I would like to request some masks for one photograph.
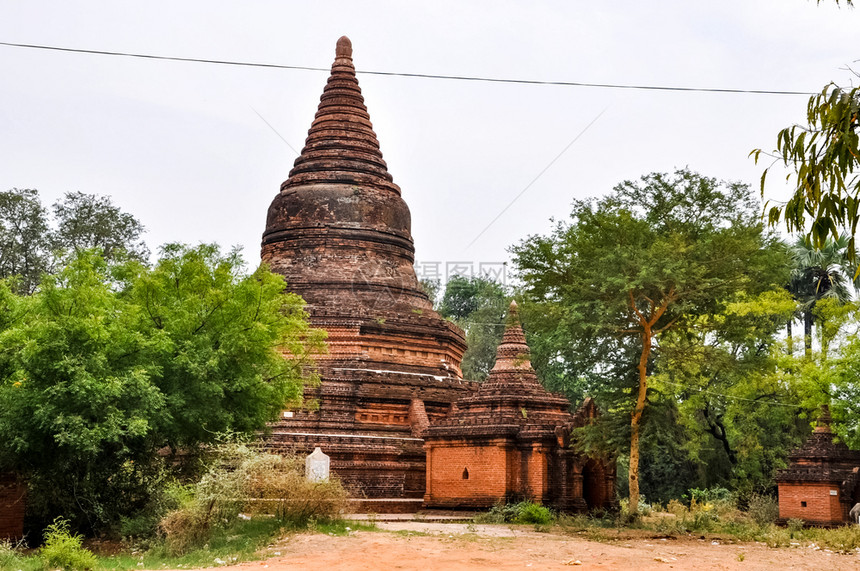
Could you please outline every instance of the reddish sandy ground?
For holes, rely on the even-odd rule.
[[[672,539],[649,536],[612,540],[592,541],[581,535],[562,535],[554,533],[538,533],[525,528],[514,529],[504,526],[400,522],[379,524],[381,531],[357,531],[346,537],[334,537],[322,534],[301,534],[288,537],[267,549],[268,559],[231,566],[218,566],[220,570],[243,571],[277,571],[307,569],[328,571],[398,569],[408,570],[561,569],[635,569],[641,571],[656,569],[735,570],[843,570],[860,569],[860,554],[843,555],[808,547],[772,549],[757,543],[726,543],[709,539],[690,538]]]

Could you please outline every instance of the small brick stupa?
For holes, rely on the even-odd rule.
[[[498,348],[495,365],[477,393],[461,398],[448,416],[432,424],[425,434],[427,457],[427,490],[424,503],[429,507],[466,508],[488,507],[500,502],[526,499],[568,511],[585,511],[589,509],[613,509],[615,501],[615,463],[586,458],[569,447],[571,430],[585,424],[597,416],[597,408],[589,398],[573,416],[569,412],[570,403],[565,397],[547,392],[541,385],[529,360],[529,348],[519,321],[516,303],[511,303],[506,331]]]
[[[822,526],[840,525],[850,521],[849,511],[860,499],[860,451],[852,451],[843,443],[834,441],[835,436],[830,428],[831,418],[828,406],[823,404],[818,421],[813,433],[803,446],[789,455],[789,467],[778,472],[775,479],[778,485],[780,521],[784,522],[791,518],[801,519],[808,524]]]
[[[331,469],[357,497],[398,499],[418,510],[425,490],[425,460],[422,433],[432,419],[444,417],[455,400],[475,389],[475,384],[462,379],[460,364],[466,346],[463,331],[435,313],[415,274],[410,212],[383,159],[355,73],[350,39],[343,37],[337,42],[335,59],[303,150],[269,209],[262,245],[262,261],[286,278],[288,289],[305,298],[312,325],[328,331],[328,353],[317,360],[321,386],[306,391],[306,397],[318,401],[319,409],[290,411],[275,425],[268,445],[275,450],[308,453],[318,447],[331,457]],[[384,509],[371,503],[367,509]]]

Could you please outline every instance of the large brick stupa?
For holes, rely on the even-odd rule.
[[[358,497],[398,499],[417,510],[425,490],[425,459],[422,434],[431,421],[446,415],[453,401],[475,390],[475,384],[462,379],[460,364],[466,346],[463,331],[435,313],[415,274],[410,212],[383,159],[355,73],[350,39],[343,37],[337,43],[336,56],[303,150],[269,209],[262,245],[262,261],[286,278],[289,289],[306,299],[312,324],[328,331],[328,353],[317,360],[322,384],[306,392],[306,398],[317,399],[319,409],[290,411],[274,426],[269,445],[279,451],[309,452],[318,446],[332,458],[331,468]]]

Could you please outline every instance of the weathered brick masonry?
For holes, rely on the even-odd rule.
[[[488,506],[500,499],[522,496],[568,509],[613,506],[615,463],[588,460],[569,450],[569,431],[597,413],[591,400],[573,417],[567,399],[545,392],[522,354],[528,350],[519,325],[507,332],[494,371],[477,394],[478,384],[463,379],[460,366],[466,346],[463,331],[437,314],[416,278],[410,212],[384,161],[354,72],[351,42],[343,36],[337,43],[335,60],[304,147],[270,207],[262,243],[262,261],[286,277],[288,288],[305,298],[312,325],[328,331],[328,353],[316,359],[321,385],[306,391],[306,397],[318,401],[319,409],[288,411],[273,427],[267,445],[275,451],[308,453],[318,446],[331,457],[331,467],[357,498],[367,498],[364,508],[379,511],[419,510],[422,503],[453,507]]]
[[[293,415],[275,424],[269,446],[276,450],[308,453],[319,445],[332,459],[331,467],[356,495],[371,498],[413,498],[413,510],[418,508],[425,489],[425,457],[421,435],[432,419],[443,417],[456,399],[475,390],[475,384],[462,379],[460,364],[466,347],[463,331],[435,313],[415,274],[410,212],[386,167],[355,75],[350,41],[345,37],[338,40],[335,61],[301,155],[270,206],[262,246],[262,261],[286,277],[288,288],[306,299],[312,324],[328,331],[328,354],[317,359],[322,384],[305,394],[319,403],[318,410],[287,413]]]
[[[0,539],[20,539],[23,535],[23,525],[26,503],[26,487],[11,473],[0,473]]]
[[[424,503],[431,507],[489,507],[499,502],[521,499],[527,499],[568,511],[615,508],[615,461],[610,459],[596,460],[579,455],[570,448],[571,429],[584,425],[597,416],[597,410],[592,399],[587,399],[574,416],[569,413],[570,403],[564,397],[550,393],[542,387],[529,361],[529,350],[517,315],[516,304],[512,303],[507,325],[492,371],[477,393],[461,398],[446,418],[433,422],[424,437],[427,454],[427,488]]]
[[[780,520],[784,522],[791,518],[803,519],[807,524],[825,526],[838,525],[850,521],[848,513],[852,506],[860,500],[860,452],[851,450],[843,443],[835,443],[831,429],[829,409],[824,405],[814,432],[804,445],[789,456],[790,464],[788,468],[777,473],[776,480],[778,485]]]

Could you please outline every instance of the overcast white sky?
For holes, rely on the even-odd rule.
[[[853,76],[845,68],[860,58],[860,11],[811,0],[625,1],[352,1],[28,1],[0,0],[0,41],[197,58],[330,67],[339,35],[351,37],[357,69],[399,72],[587,82],[802,91],[818,91],[830,80],[847,86]],[[530,234],[547,232],[550,218],[567,216],[571,199],[601,195],[623,180],[686,166],[709,176],[757,184],[762,170],[746,156],[755,147],[773,148],[778,130],[805,117],[806,96],[790,96],[636,91],[589,88],[515,85],[358,75],[386,162],[411,209],[418,260],[496,262],[508,259],[506,248]],[[41,51],[0,46],[0,188],[37,188],[47,204],[69,191],[104,194],[145,223],[150,248],[172,241],[244,246],[247,260],[256,265],[267,207],[291,168],[295,154],[254,112],[259,112],[294,148],[301,149],[328,74],[319,72],[245,68]],[[466,246],[604,109],[605,113],[473,246]]]

